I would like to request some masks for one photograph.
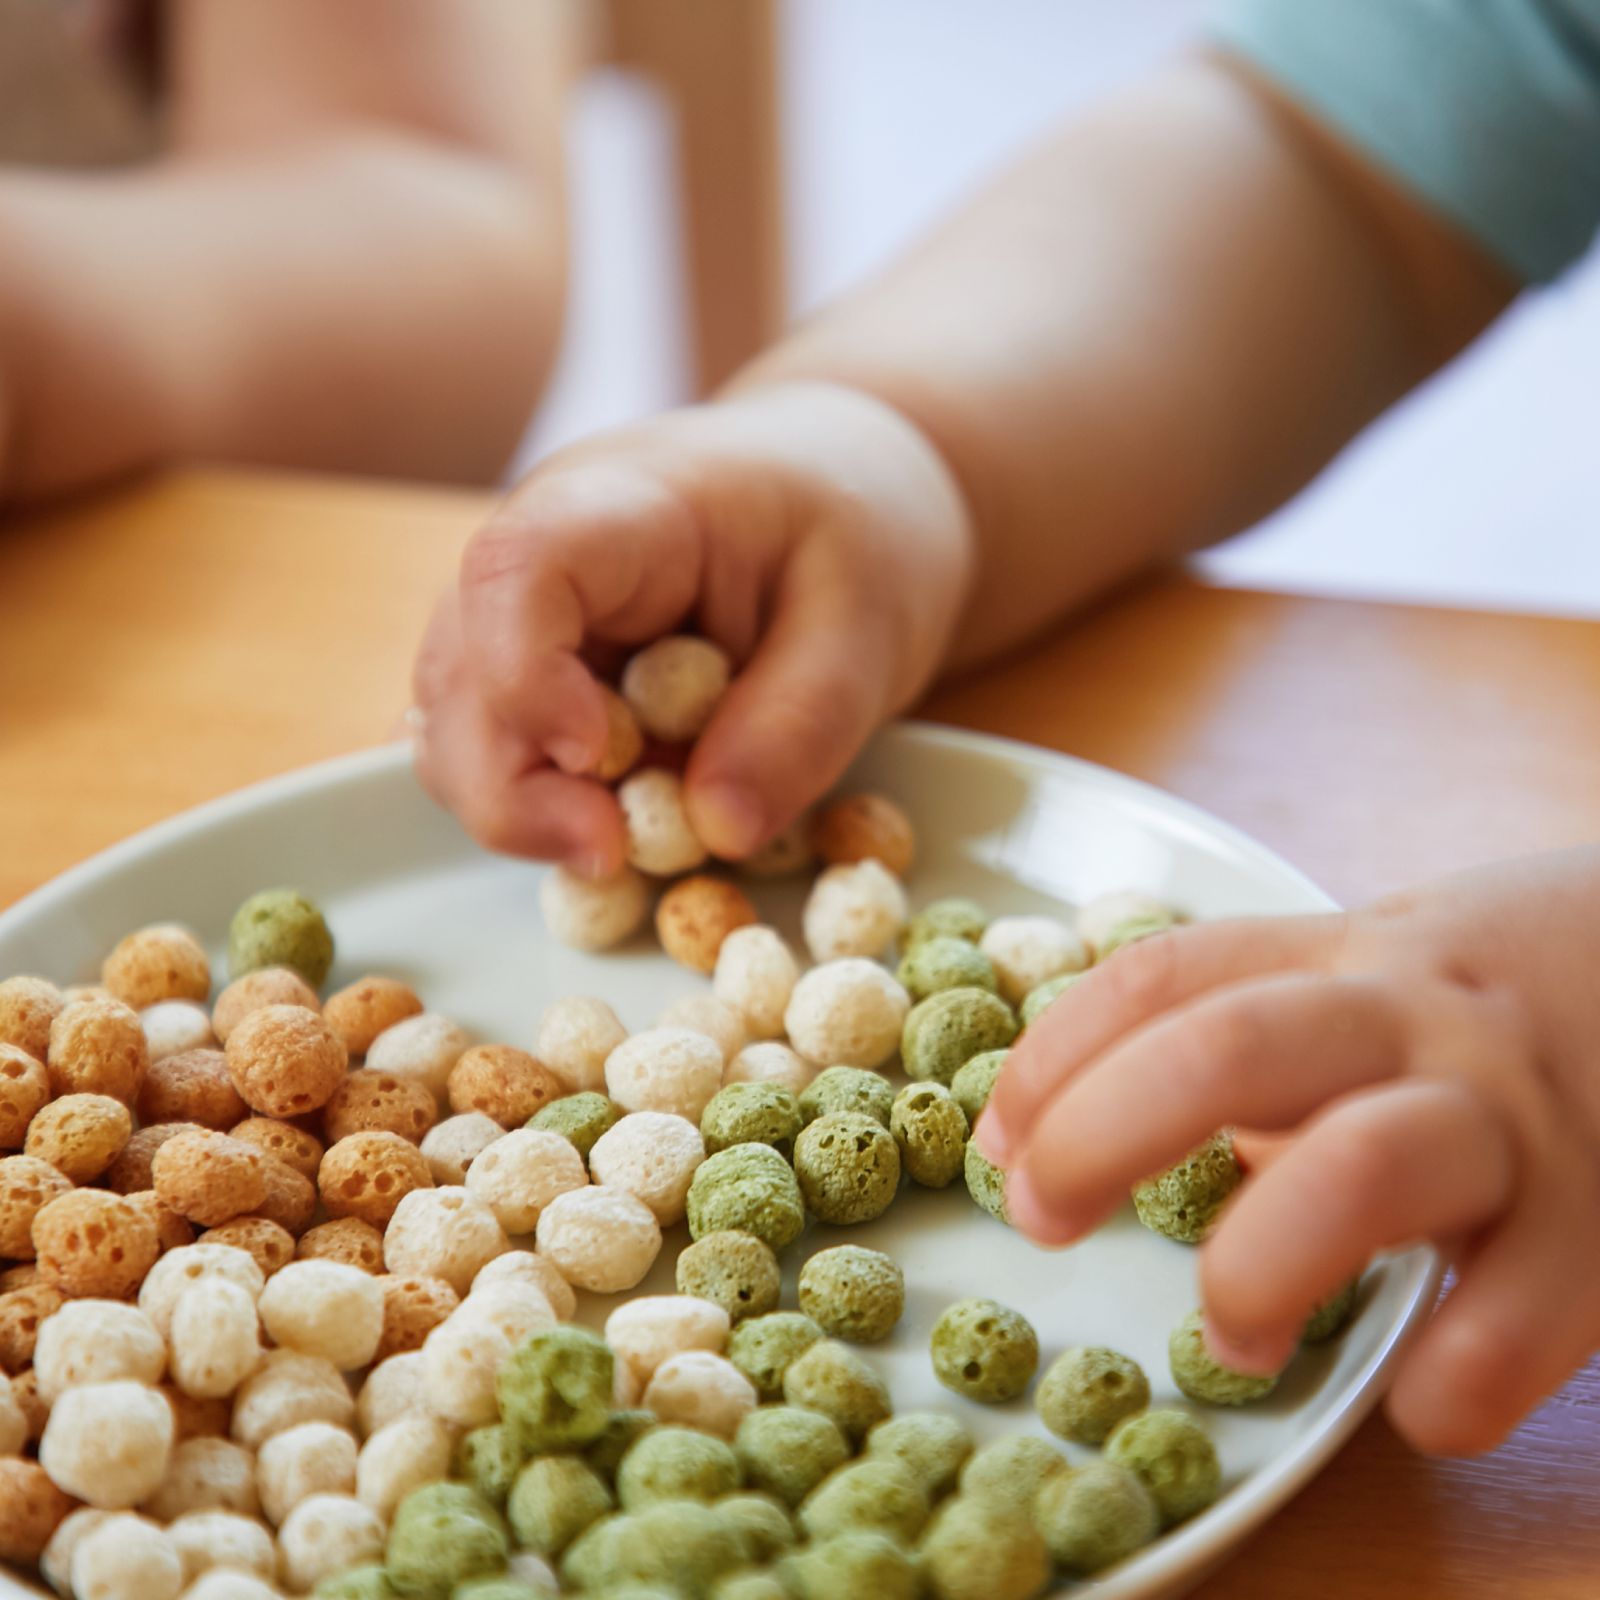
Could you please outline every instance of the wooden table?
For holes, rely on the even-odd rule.
[[[421,489],[209,472],[170,478],[0,529],[0,906],[113,840],[184,807],[273,773],[383,739],[404,705],[412,643],[485,499]],[[1200,803],[1271,844],[1346,901],[1488,857],[1600,837],[1600,625],[1219,591],[1177,577],[1141,588],[1004,664],[934,696],[927,715],[1077,753],[1151,780]],[[1594,1600],[1600,1593],[1600,1370],[1592,1366],[1494,1455],[1472,1462],[1425,1462],[1374,1419],[1328,1471],[1200,1592],[1209,1600],[1514,1600]]]

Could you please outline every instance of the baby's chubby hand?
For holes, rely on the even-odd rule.
[[[1274,1372],[1292,1355],[1309,1312],[1384,1250],[1432,1240],[1453,1260],[1460,1277],[1440,1311],[1402,1358],[1388,1408],[1398,1428],[1422,1449],[1451,1453],[1488,1449],[1600,1345],[1600,1280],[1593,1263],[1600,1197],[1600,849],[1585,849],[1475,872],[1347,916],[1221,923],[1185,928],[1127,947],[1057,1000],[1014,1048],[975,1134],[980,1149],[1005,1171],[1011,1220],[1041,1244],[1068,1245],[1109,1216],[1137,1180],[1174,1162],[1221,1126],[1290,1135],[1246,1180],[1201,1250],[1201,1278],[1211,1353],[1237,1371]]]
[[[715,855],[736,859],[758,848],[833,784],[877,725],[909,703],[929,682],[959,615],[972,570],[972,537],[963,498],[934,447],[896,411],[863,393],[829,384],[795,383],[750,390],[564,450],[533,471],[466,547],[458,586],[437,611],[417,659],[413,688],[423,719],[416,759],[424,783],[488,847],[558,860],[592,877],[614,872],[625,856],[622,819],[611,793],[593,777],[605,746],[607,717],[597,675],[654,638],[693,626],[731,655],[737,675],[689,758],[686,801],[694,828]]]

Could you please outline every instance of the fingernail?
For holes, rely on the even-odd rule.
[[[564,735],[558,735],[546,740],[545,749],[551,760],[565,772],[577,774],[589,771],[595,764],[595,758],[587,743],[581,739]]]
[[[1278,1374],[1286,1364],[1292,1349],[1286,1349],[1281,1341],[1253,1336],[1235,1335],[1219,1329],[1208,1315],[1203,1324],[1204,1343],[1213,1360],[1230,1371],[1249,1376],[1266,1376]]]
[[[704,844],[716,855],[736,859],[750,853],[759,845],[766,828],[764,810],[755,794],[741,785],[726,783],[714,783],[694,789],[690,797],[691,819]]]
[[[986,1111],[981,1116],[972,1136],[984,1158],[995,1166],[1003,1168],[1012,1153],[1010,1141],[1000,1121],[994,1113]]]
[[[1008,1221],[1036,1243],[1048,1247],[1059,1247],[1074,1242],[1077,1230],[1045,1204],[1030,1176],[1023,1170],[1008,1176],[1005,1187],[1005,1207]]]

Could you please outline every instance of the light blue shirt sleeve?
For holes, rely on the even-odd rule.
[[[1216,41],[1279,86],[1407,188],[1455,223],[1521,279],[1534,282],[1551,280],[1587,251],[1600,225],[1600,0],[1236,0],[1213,24]]]

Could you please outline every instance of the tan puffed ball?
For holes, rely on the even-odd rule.
[[[772,879],[797,875],[813,866],[817,857],[811,841],[811,813],[804,813],[740,863],[740,870],[748,876],[760,879]]]
[[[439,1119],[436,1098],[423,1084],[368,1067],[348,1073],[324,1109],[323,1126],[329,1140],[334,1142],[358,1132],[390,1132],[418,1144]]]
[[[643,1201],[664,1228],[683,1220],[689,1186],[707,1152],[698,1126],[684,1117],[670,1113],[645,1111],[626,1114],[601,1135],[591,1149],[589,1166],[595,1182],[628,1192]]]
[[[422,1136],[422,1154],[435,1183],[461,1185],[467,1181],[467,1168],[498,1139],[504,1138],[506,1130],[492,1117],[487,1117],[480,1111],[468,1111],[457,1117],[449,1117]]]
[[[130,1200],[101,1190],[77,1189],[48,1202],[33,1219],[33,1247],[42,1274],[49,1283],[68,1297],[126,1298],[136,1290],[160,1254],[156,1225]]]
[[[168,1533],[146,1518],[125,1513],[108,1517],[85,1534],[74,1547],[70,1570],[74,1600],[176,1600],[184,1585],[181,1553]]]
[[[39,1211],[52,1200],[67,1193],[72,1187],[72,1181],[47,1161],[24,1154],[0,1157],[0,1258],[22,1261],[33,1260],[32,1224]]]
[[[743,1082],[771,1083],[789,1089],[798,1095],[812,1082],[819,1070],[816,1064],[807,1061],[787,1045],[776,1041],[760,1041],[747,1046],[728,1065],[724,1074],[724,1084]]]
[[[383,1273],[383,1234],[377,1227],[356,1217],[344,1217],[313,1226],[299,1239],[295,1254],[300,1260],[331,1260],[374,1275]]]
[[[70,1093],[50,1102],[33,1117],[25,1135],[26,1154],[49,1163],[75,1184],[88,1184],[105,1173],[128,1142],[133,1126],[127,1105],[109,1095],[90,1093]]]
[[[44,1064],[18,1047],[0,1042],[0,1150],[17,1150],[23,1147],[29,1122],[50,1098],[49,1078]]]
[[[541,1291],[560,1321],[570,1321],[576,1313],[576,1295],[571,1286],[550,1260],[529,1249],[513,1249],[485,1263],[473,1280],[472,1290],[476,1292],[500,1283],[520,1281],[528,1282]]]
[[[28,1440],[28,1419],[8,1377],[0,1373],[0,1457],[21,1454]]]
[[[162,1144],[152,1162],[153,1186],[162,1203],[204,1227],[216,1226],[236,1216],[258,1212],[266,1196],[266,1158],[254,1147],[226,1134],[208,1131],[182,1134]]]
[[[226,1398],[202,1398],[186,1395],[169,1381],[159,1386],[159,1391],[167,1401],[173,1413],[175,1424],[175,1441],[178,1445],[193,1438],[215,1438],[224,1436],[230,1431],[231,1401]]]
[[[207,1510],[226,1510],[253,1517],[259,1509],[254,1453],[226,1438],[208,1436],[186,1438],[174,1446],[162,1484],[143,1509],[159,1522],[168,1523],[185,1514]]]
[[[432,1187],[432,1177],[427,1160],[417,1146],[393,1133],[374,1132],[352,1134],[332,1146],[323,1159],[318,1182],[323,1206],[331,1218],[356,1217],[379,1228],[386,1227],[397,1208],[409,1194]]]
[[[136,1128],[104,1176],[107,1186],[116,1192],[125,1194],[153,1189],[153,1162],[156,1151],[168,1140],[182,1133],[203,1131],[201,1124],[188,1122],[167,1122]]]
[[[48,1282],[42,1281],[0,1295],[0,1367],[12,1374],[21,1373],[32,1361],[39,1327],[45,1319],[63,1304],[63,1295]]]
[[[607,1003],[594,997],[576,996],[557,1000],[547,1008],[540,1019],[535,1044],[536,1055],[556,1075],[567,1093],[603,1091],[605,1058],[628,1037],[627,1030]]]
[[[585,1185],[589,1180],[584,1160],[568,1139],[547,1130],[519,1128],[498,1139],[476,1157],[466,1173],[466,1190],[487,1205],[508,1234],[531,1233],[543,1208],[557,1195]]]
[[[308,1229],[315,1217],[318,1201],[318,1192],[315,1184],[300,1172],[286,1163],[269,1159],[264,1162],[266,1193],[259,1208],[259,1214],[276,1223],[297,1239]]]
[[[70,1564],[76,1546],[87,1534],[106,1520],[120,1514],[84,1507],[71,1512],[59,1524],[39,1558],[40,1571],[52,1588],[66,1600],[72,1600]]]
[[[486,1044],[467,1049],[451,1070],[447,1087],[449,1105],[454,1113],[482,1112],[509,1129],[520,1127],[552,1100],[562,1096],[562,1081],[531,1054],[505,1044]]]
[[[179,1294],[171,1313],[169,1335],[173,1382],[182,1393],[196,1399],[221,1399],[234,1393],[259,1367],[263,1358],[255,1297],[244,1286],[220,1276],[203,1277]]]
[[[604,703],[607,725],[606,742],[595,770],[595,776],[603,783],[614,784],[628,773],[638,762],[643,752],[644,739],[636,717],[623,698],[607,685],[599,686]]]
[[[698,1124],[703,1109],[720,1086],[724,1064],[721,1050],[713,1039],[683,1028],[655,1028],[636,1034],[615,1049],[606,1062],[606,1086],[611,1099],[625,1111],[650,1110],[672,1112]]]
[[[150,1385],[158,1383],[165,1371],[167,1356],[166,1344],[150,1319],[136,1307],[117,1300],[89,1298],[69,1301],[40,1324],[34,1355],[34,1365],[41,1397],[52,1406],[69,1387],[126,1379]]]
[[[655,1026],[682,1028],[705,1035],[715,1041],[723,1055],[725,1063],[733,1058],[750,1040],[743,1018],[713,994],[702,991],[684,996],[671,1004],[657,1017]]]
[[[246,1292],[253,1305],[264,1285],[264,1273],[252,1257],[242,1249],[217,1243],[202,1242],[167,1253],[156,1263],[140,1287],[138,1305],[165,1338],[170,1336],[171,1320],[178,1298],[197,1282],[214,1277],[233,1282]]]
[[[185,1584],[191,1584],[206,1573],[213,1570],[252,1574],[262,1581],[276,1576],[276,1547],[270,1532],[258,1519],[218,1508],[185,1513],[168,1527],[167,1534],[177,1549],[183,1565]]]
[[[357,1404],[357,1419],[361,1434],[367,1438],[401,1416],[427,1410],[423,1356],[420,1349],[393,1356],[372,1368],[361,1387]]]
[[[211,979],[209,962],[203,947],[190,931],[176,924],[159,924],[140,929],[124,937],[104,960],[101,975],[102,986],[123,1003],[137,1010],[168,1000],[204,1001],[210,993]]]
[[[817,809],[812,826],[812,842],[817,855],[828,865],[851,864],[869,860],[877,860],[896,878],[906,877],[916,856],[915,832],[908,814],[898,803],[881,794],[866,793],[836,799]]]
[[[343,1374],[325,1359],[290,1350],[271,1350],[235,1395],[230,1428],[235,1441],[257,1451],[272,1436],[305,1422],[320,1421],[348,1428],[356,1408]]]
[[[86,999],[67,1004],[52,1021],[46,1063],[54,1096],[83,1093],[108,1095],[131,1107],[136,1098],[148,1064],[148,1050],[137,1012],[118,1000],[109,997]]]
[[[728,654],[711,641],[687,635],[675,635],[660,638],[630,658],[623,671],[620,685],[622,696],[646,734],[670,744],[691,742],[705,729],[729,684],[732,670]]]
[[[315,1493],[353,1495],[356,1484],[357,1445],[350,1431],[326,1422],[312,1421],[285,1430],[264,1441],[257,1458],[257,1488],[263,1513],[273,1525],[280,1525],[297,1505]]]
[[[344,1077],[349,1062],[345,1048],[319,1015],[298,1006],[273,1004],[251,1013],[230,1032],[226,1046],[227,1065],[236,1089],[247,1104],[258,1113],[279,1118],[299,1117],[324,1106]]]
[[[104,1001],[114,999],[109,990],[98,984],[63,985],[60,992],[65,1003],[69,1005],[88,1000]]]
[[[251,1117],[227,1130],[231,1136],[255,1147],[265,1156],[284,1163],[307,1179],[316,1180],[324,1152],[323,1144],[315,1135],[290,1123],[271,1117]]]
[[[817,962],[828,962],[850,957],[878,958],[904,929],[909,913],[903,886],[877,860],[866,861],[829,867],[816,880],[802,912],[802,929],[806,945]]]
[[[356,1497],[387,1523],[402,1500],[415,1489],[449,1478],[458,1430],[443,1418],[423,1412],[398,1418],[373,1434],[362,1447],[357,1460]]]
[[[0,1293],[5,1293],[17,1289],[29,1286],[42,1280],[36,1263],[30,1260],[19,1262],[0,1271]]]
[[[298,973],[283,967],[270,967],[248,973],[230,982],[218,995],[212,1009],[212,1026],[217,1039],[225,1046],[231,1034],[246,1017],[268,1006],[291,1005],[315,1012],[321,1011],[321,1003],[316,992]]]
[[[191,1122],[216,1131],[226,1131],[248,1115],[248,1109],[233,1085],[223,1052],[210,1048],[198,1048],[152,1060],[135,1105],[141,1123]]]
[[[389,1272],[404,1276],[433,1276],[445,1279],[461,1295],[465,1295],[478,1271],[489,1260],[510,1248],[510,1242],[492,1210],[463,1186],[416,1190],[406,1195],[394,1213],[385,1236],[385,1259]]]
[[[52,1023],[66,1003],[61,991],[46,979],[28,976],[16,976],[0,982],[0,1042],[9,1044],[42,1062],[47,1057]]]
[[[470,1035],[453,1021],[436,1013],[424,1011],[393,1024],[374,1040],[367,1053],[366,1067],[421,1085],[440,1103],[444,1099],[451,1069],[471,1044]]]
[[[817,1066],[844,1065],[876,1069],[895,1055],[910,1002],[908,993],[882,966],[864,958],[846,958],[815,967],[800,978],[785,1012],[785,1026],[792,1046]]]
[[[365,1056],[378,1036],[386,1030],[424,1010],[423,1003],[411,987],[397,979],[369,974],[331,995],[322,1008],[324,1019],[345,1045],[351,1059]]]
[[[730,1327],[728,1312],[710,1301],[686,1295],[648,1295],[628,1300],[611,1312],[604,1326],[604,1338],[619,1360],[626,1363],[642,1385],[647,1385],[660,1366],[672,1357],[690,1349],[721,1354],[727,1349]]]
[[[708,976],[714,969],[723,941],[734,930],[757,922],[756,908],[738,886],[709,874],[695,874],[671,886],[663,895],[656,909],[656,929],[664,952],[681,965]]]
[[[25,1426],[25,1446],[32,1447],[38,1443],[48,1418],[50,1407],[38,1393],[37,1371],[30,1368],[15,1375],[10,1381],[12,1400],[23,1415]]]
[[[705,861],[709,853],[692,828],[686,806],[683,780],[676,773],[657,767],[639,769],[623,781],[616,792],[624,823],[628,864],[640,872],[659,877],[669,877],[692,871]]]
[[[661,1227],[647,1206],[631,1194],[597,1184],[559,1196],[541,1213],[537,1230],[538,1249],[572,1286],[598,1293],[618,1293],[638,1285],[653,1264],[661,1248]]]
[[[26,1565],[37,1561],[55,1531],[74,1508],[74,1501],[53,1483],[40,1463],[20,1457],[0,1457],[0,1560]]]
[[[757,1406],[757,1392],[747,1377],[724,1356],[703,1350],[687,1350],[668,1357],[657,1369],[643,1392],[641,1404],[664,1424],[678,1424],[731,1440],[744,1417]]]
[[[539,899],[545,927],[560,942],[576,949],[596,952],[612,948],[632,936],[645,922],[649,909],[649,887],[641,873],[626,864],[615,875],[599,880],[586,879],[561,866],[550,867],[540,880]]]
[[[217,1042],[207,1009],[197,1002],[181,1000],[161,1001],[140,1011],[140,1024],[145,1037],[148,1060],[151,1064],[188,1051],[214,1048]]]
[[[300,1502],[279,1530],[283,1577],[297,1594],[313,1590],[323,1579],[349,1568],[382,1560],[386,1530],[377,1515],[353,1497],[319,1494]]]
[[[758,1040],[778,1039],[784,1030],[784,1014],[800,974],[800,965],[787,943],[775,929],[760,924],[734,929],[721,944],[713,974],[713,994],[740,1015],[751,1036]]]
[[[194,1243],[196,1236],[193,1226],[183,1217],[162,1202],[153,1189],[134,1191],[123,1197],[138,1208],[156,1229],[158,1252],[163,1254],[170,1250]]]
[[[268,1334],[280,1347],[322,1357],[344,1372],[370,1364],[383,1330],[383,1294],[373,1275],[336,1261],[302,1260],[291,1263],[267,1281],[256,1307]]]
[[[264,1276],[270,1277],[296,1257],[296,1242],[293,1236],[278,1223],[259,1215],[245,1215],[232,1219],[204,1233],[202,1242],[232,1246],[247,1251],[256,1262]]]
[[[992,962],[1002,999],[1017,1006],[1031,991],[1054,977],[1083,970],[1090,962],[1092,955],[1082,939],[1063,923],[1049,916],[1015,916],[997,918],[988,925],[979,942],[979,948]]]
[[[171,1409],[158,1390],[136,1382],[122,1380],[70,1388],[54,1404],[40,1447],[40,1461],[54,1483],[67,1493],[99,1509],[115,1510],[135,1506],[156,1492],[164,1477],[173,1443],[174,1423]]]
[[[384,1273],[377,1280],[383,1294],[384,1316],[382,1332],[374,1360],[380,1363],[397,1354],[420,1349],[428,1334],[451,1314],[460,1303],[460,1297],[449,1283],[438,1277]]]

